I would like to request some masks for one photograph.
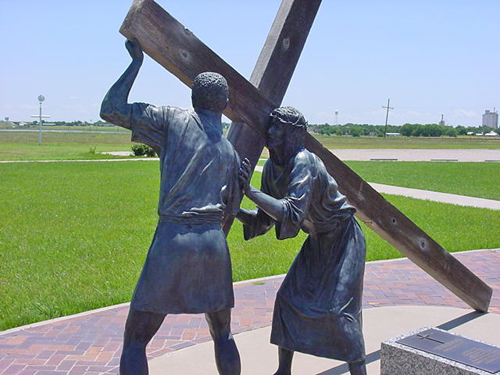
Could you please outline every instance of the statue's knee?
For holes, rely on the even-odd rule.
[[[136,353],[138,353],[145,352],[147,344],[148,343],[141,340],[129,339],[124,342],[123,351],[124,355],[132,355]]]

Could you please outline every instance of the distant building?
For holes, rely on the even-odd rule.
[[[439,125],[444,126],[446,125],[444,120],[444,116],[442,113],[441,117],[441,121],[440,119]]]
[[[496,111],[485,110],[485,112],[482,116],[482,124],[483,126],[487,126],[495,129],[498,128],[498,112]]]

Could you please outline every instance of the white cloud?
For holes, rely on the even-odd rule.
[[[39,107],[38,105],[26,104],[22,104],[18,106],[18,108],[23,109],[38,109]]]
[[[385,115],[386,111],[386,109],[380,108],[380,109],[369,111],[368,114],[371,115],[378,116]]]
[[[67,109],[80,109],[80,110],[85,108],[85,106],[81,104],[69,104],[67,105],[63,105],[62,108]]]
[[[471,118],[479,117],[480,115],[473,111],[469,111],[464,109],[455,109],[453,113],[453,117],[456,118],[464,117]]]
[[[411,110],[408,110],[406,114],[409,116],[412,116],[417,117],[425,115],[429,115],[429,113],[423,113]]]

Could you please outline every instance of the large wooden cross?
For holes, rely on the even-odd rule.
[[[268,114],[281,103],[320,4],[322,0],[283,0],[249,82],[204,44],[199,39],[152,0],[134,0],[120,31],[128,39],[136,38],[147,54],[190,87],[195,76],[202,72],[213,71],[221,74],[227,79],[230,89],[230,101],[224,114],[233,121],[228,137],[242,158],[248,157],[254,167],[263,149]],[[321,158],[329,172],[338,182],[340,191],[347,196],[348,201],[357,208],[357,217],[384,239],[473,308],[482,312],[488,311],[492,290],[468,269],[383,197],[313,137],[308,135],[306,139],[306,148]],[[225,229],[229,230],[230,222]]]

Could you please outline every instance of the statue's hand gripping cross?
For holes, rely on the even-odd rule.
[[[129,39],[136,38],[147,54],[190,87],[194,78],[200,73],[208,71],[218,72],[227,79],[230,89],[230,100],[224,114],[233,121],[228,137],[242,158],[249,158],[254,168],[263,149],[267,122],[269,113],[281,103],[320,4],[322,0],[283,0],[266,42],[249,82],[205,45],[194,35],[152,0],[135,0],[120,30],[123,35]],[[340,190],[357,209],[357,217],[378,234],[411,260],[477,311],[487,311],[492,292],[489,287],[396,208],[388,202],[367,183],[315,139],[308,134],[305,142],[307,149],[320,157],[331,175],[337,180]]]

